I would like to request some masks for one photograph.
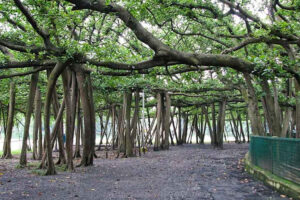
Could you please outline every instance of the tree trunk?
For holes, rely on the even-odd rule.
[[[59,148],[59,159],[57,163],[58,164],[66,164],[66,159],[64,147],[63,134],[63,120],[60,120],[59,126],[56,134],[57,136]],[[55,88],[53,92],[52,103],[53,108],[55,117],[57,121],[58,117],[60,107],[57,93]]]
[[[119,109],[118,124],[118,151],[121,152],[125,153],[125,143],[124,128],[125,128],[124,126],[125,114],[124,116],[125,112],[124,108],[125,110],[124,101],[123,103],[123,107],[121,110],[121,108]]]
[[[170,131],[170,122],[171,118],[170,120],[171,110],[171,99],[168,93],[166,92],[164,93],[165,99],[165,117],[164,115],[165,119],[164,129],[165,131],[165,138],[163,146],[163,149],[169,149],[169,137],[171,136]]]
[[[125,126],[125,144],[126,156],[128,157],[132,157],[133,155],[133,144],[130,129],[130,122],[131,110],[132,92],[130,91],[126,91],[124,94],[124,108]]]
[[[94,165],[93,164],[93,160],[95,149],[95,114],[93,100],[93,95],[91,85],[91,81],[89,72],[85,72],[81,67],[82,66],[77,66],[76,69],[76,75],[79,88],[80,95],[83,112],[84,122],[84,141],[82,157],[81,161],[81,165],[86,166]]]
[[[135,93],[135,108],[133,117],[131,125],[131,134],[133,145],[132,143],[133,147],[135,143],[135,137],[136,139],[138,129],[139,113],[139,92],[138,89]]]
[[[42,116],[41,119],[39,122],[39,131],[38,136],[39,134],[38,139],[38,158],[39,160],[42,159],[43,151],[43,143],[42,128]]]
[[[38,72],[33,74],[32,74],[31,78],[30,89],[27,103],[26,108],[26,112],[24,130],[22,145],[22,148],[20,158],[20,165],[22,166],[26,166],[27,162],[27,140],[29,135],[29,131],[30,125],[31,115],[33,111],[34,105],[33,106],[34,102],[35,94],[38,81],[39,74]]]
[[[60,74],[64,71],[67,66],[67,64],[58,62],[52,71],[50,75],[48,80],[46,97],[45,102],[45,110],[44,108],[45,116],[44,115],[45,131],[46,144],[47,155],[48,165],[46,174],[48,175],[52,175],[56,174],[55,167],[53,162],[50,135],[50,108],[51,100],[56,83],[57,80]]]
[[[39,128],[41,117],[41,94],[39,88],[36,88],[35,103],[35,119],[34,123],[33,138],[33,153],[32,155],[34,160],[36,160],[38,158],[37,151],[37,144]]]
[[[186,111],[183,115],[184,126],[183,129],[182,141],[183,143],[187,143],[187,136],[188,132],[187,134],[188,130],[188,114]]]
[[[208,126],[211,139],[211,144],[213,144],[213,139],[214,135],[213,137],[213,132],[210,122],[208,112],[208,108],[205,108],[203,107],[205,114],[205,119]]]
[[[295,90],[296,104],[295,118],[296,128],[296,137],[299,138],[300,138],[300,84],[297,79],[294,79]],[[292,46],[290,45],[289,45],[285,47],[288,53],[289,57],[291,60],[295,60],[295,52]],[[296,72],[299,72],[299,66],[298,68],[296,64],[294,68]],[[292,127],[293,129],[293,126]]]
[[[182,134],[181,119],[181,107],[178,107],[178,145],[182,145]]]
[[[260,116],[258,105],[258,101],[256,97],[255,90],[251,81],[251,78],[249,74],[248,73],[244,73],[244,77],[246,82],[248,94],[247,102],[248,104],[248,114],[250,119],[251,125],[252,134],[255,135],[265,135],[264,129],[262,124],[262,120]]]
[[[72,115],[74,115],[74,112],[72,112],[72,102],[71,97],[70,84],[72,81],[72,75],[71,75],[69,70],[66,69],[62,74],[63,86],[65,100],[66,114],[66,124],[65,128],[66,140],[66,145],[67,165],[67,169],[71,171],[75,170],[74,169],[73,162],[73,147],[72,134],[73,136],[72,129]]]
[[[114,103],[112,106],[112,150],[116,149],[115,148],[115,144],[116,132],[116,125],[115,127],[116,123],[115,125],[116,119],[116,107]]]
[[[247,137],[247,141],[249,144],[250,140],[250,133],[249,124],[248,113],[246,116],[246,123]]]
[[[217,128],[217,133],[216,144],[215,142],[216,146],[216,147],[221,148],[223,148],[223,138],[225,122],[226,108],[226,100],[222,100],[224,101],[220,102],[219,109],[218,119]]]
[[[81,157],[80,150],[80,141],[81,127],[81,123],[82,121],[80,111],[80,100],[78,97],[77,101],[78,105],[77,103],[77,124],[75,132],[76,134],[76,140],[75,147],[74,158],[79,158]]]
[[[10,98],[9,105],[8,118],[6,132],[4,141],[4,145],[2,158],[6,159],[10,159],[12,158],[11,149],[11,141],[12,133],[14,122],[15,101],[15,82],[13,81],[11,81],[10,86]]]
[[[162,107],[162,100],[161,102],[162,97],[160,93],[157,93],[157,111],[156,116],[157,114],[157,120],[156,131],[154,147],[154,151],[158,151],[160,146],[161,129]]]
[[[57,114],[55,123],[50,136],[51,150],[52,150],[58,134],[58,130],[60,125],[62,121],[64,108],[65,108],[65,99],[64,99],[59,110]],[[45,153],[42,158],[42,159],[41,163],[40,168],[44,168],[45,165],[46,153]]]
[[[210,144],[214,145],[217,141],[217,134],[216,119],[216,115],[215,106],[214,102],[211,106],[212,112],[211,110],[212,114],[212,128],[213,132],[212,137],[213,135],[212,139],[212,143]]]
[[[271,131],[271,135],[280,137],[281,133],[281,124],[278,116],[276,113],[274,98],[272,97],[268,82],[266,81],[268,80],[263,79],[261,83],[262,87],[266,94],[263,98],[264,100],[266,111],[266,115],[268,122],[269,127]]]
[[[240,124],[240,132],[243,138],[243,143],[247,142],[246,141],[245,138],[244,129],[243,131],[243,126],[241,116],[239,113],[238,117],[238,121]]]

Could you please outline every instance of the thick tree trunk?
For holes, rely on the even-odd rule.
[[[34,105],[35,103],[35,119],[34,123],[33,138],[33,153],[32,155],[34,160],[36,160],[38,158],[37,149],[37,145],[38,137],[39,127],[41,119],[41,94],[39,88],[37,88],[36,91],[35,100]]]
[[[69,70],[66,69],[62,74],[63,85],[65,101],[66,113],[66,124],[65,128],[66,140],[66,145],[67,165],[67,169],[71,171],[75,170],[74,169],[73,162],[73,145],[72,134],[73,136],[72,127],[72,115],[74,115],[74,112],[72,112],[72,102],[71,97],[70,84],[72,81],[72,76]]]
[[[262,120],[260,116],[258,105],[258,101],[256,97],[255,90],[251,81],[251,78],[249,74],[248,73],[244,73],[244,77],[246,82],[248,94],[247,103],[248,101],[248,114],[250,119],[251,125],[252,134],[255,135],[265,135],[265,132],[262,124]]]
[[[169,137],[171,136],[170,131],[170,122],[171,118],[170,120],[171,110],[171,99],[168,93],[166,92],[164,93],[165,99],[165,117],[164,115],[165,119],[164,128],[165,134],[163,146],[163,149],[169,149]],[[172,142],[173,144],[173,139]]]
[[[157,112],[156,110],[157,119],[156,132],[155,136],[154,151],[158,151],[160,146],[161,129],[162,112],[162,100],[161,102],[162,97],[160,93],[157,93]]]
[[[89,72],[84,72],[82,68],[80,70],[80,66],[78,66],[76,73],[77,80],[79,88],[80,95],[83,112],[84,122],[84,141],[82,157],[81,161],[81,165],[86,166],[94,165],[93,164],[93,159],[95,151],[95,114],[93,100],[93,95],[91,85],[91,81]]]
[[[130,129],[130,122],[131,110],[132,92],[130,91],[126,91],[124,94],[124,98],[123,100],[124,104],[124,108],[125,126],[125,148],[126,156],[128,157],[132,157],[133,155],[133,144]]]
[[[48,80],[46,97],[45,102],[45,110],[44,108],[45,116],[44,115],[45,131],[46,144],[47,155],[48,165],[46,174],[48,175],[52,175],[56,174],[55,167],[53,162],[50,135],[50,108],[51,100],[56,83],[57,80],[60,74],[64,71],[67,66],[67,64],[58,62],[52,71],[50,75]]]
[[[88,90],[88,94],[90,105],[90,115],[91,137],[91,146],[90,148],[94,156],[95,156],[95,149],[96,131],[96,120],[95,113],[94,100],[93,93],[92,82],[90,74],[90,72],[89,72],[85,75],[87,76]],[[93,164],[92,162],[91,164]]]
[[[27,162],[27,141],[29,134],[30,123],[31,117],[33,111],[34,105],[34,101],[36,89],[38,81],[39,74],[38,72],[33,74],[32,74],[31,78],[30,89],[26,107],[26,112],[24,129],[22,145],[22,148],[20,158],[20,165],[22,166],[26,166]]]
[[[217,133],[216,144],[215,142],[216,146],[216,147],[221,148],[223,148],[223,138],[225,122],[226,108],[226,100],[222,100],[224,101],[220,102],[219,109],[218,119],[217,128]]]
[[[261,83],[262,87],[266,94],[265,97],[263,97],[265,105],[266,111],[266,115],[268,122],[269,127],[272,132],[271,131],[271,135],[280,137],[282,128],[281,125],[279,118],[279,117],[276,112],[274,98],[272,97],[268,82],[264,79]]]
[[[12,133],[14,122],[15,101],[15,82],[13,81],[11,81],[10,86],[10,96],[9,107],[8,116],[7,125],[3,148],[3,153],[2,158],[6,159],[10,159],[12,158],[11,149],[11,141]]]

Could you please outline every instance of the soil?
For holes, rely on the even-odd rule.
[[[238,199],[256,200],[261,199],[288,199],[283,195],[281,195],[250,177],[244,170],[241,160],[245,155],[248,150],[248,144],[225,144],[223,150],[218,150],[214,149],[209,145],[186,144],[186,145],[172,147],[167,151],[157,151],[155,152],[151,150],[141,157],[127,158],[115,158],[115,152],[109,152],[107,160],[105,151],[97,152],[99,158],[95,160],[94,166],[85,168],[76,168],[75,172],[65,172],[59,171],[57,176],[43,176],[35,174],[32,169],[17,169],[16,167],[18,160],[0,160],[0,200],[15,199],[65,199],[153,199],[217,199],[215,200]]]

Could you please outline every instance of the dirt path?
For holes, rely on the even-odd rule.
[[[0,178],[0,199],[65,199],[165,199],[218,199],[222,200],[229,199],[284,199],[279,194],[264,186],[261,182],[255,181],[248,175],[243,172],[243,166],[239,165],[239,160],[243,158],[249,147],[245,144],[240,145],[232,144],[226,144],[224,150],[215,150],[211,149],[210,145],[186,145],[179,147],[171,147],[170,151],[149,152],[141,158],[113,159],[96,159],[94,167],[76,169],[76,173],[61,172],[56,176],[38,176],[31,173],[27,170],[19,170],[15,169],[3,171],[3,175]]]

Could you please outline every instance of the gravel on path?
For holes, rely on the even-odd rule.
[[[148,152],[141,157],[130,158],[108,159],[100,158],[95,160],[94,166],[86,168],[77,168],[75,172],[58,172],[58,175],[52,176],[40,176],[32,173],[32,171],[27,169],[17,169],[13,167],[17,162],[9,161],[3,165],[4,160],[0,160],[0,200],[17,199],[61,199],[65,200],[72,199],[82,199],[86,200],[93,199],[176,199],[211,199],[222,200],[245,199],[249,200],[270,199],[288,199],[250,177],[244,170],[241,160],[245,155],[248,150],[248,144],[225,144],[223,150],[218,150],[214,149],[209,145],[186,144],[186,145],[172,147],[167,151]]]

